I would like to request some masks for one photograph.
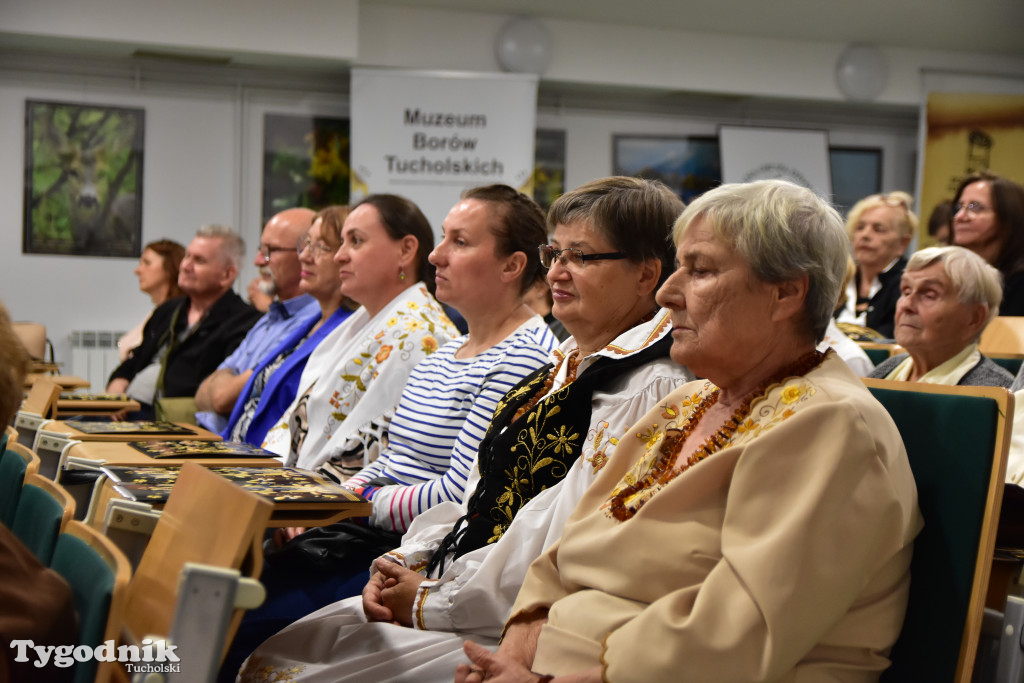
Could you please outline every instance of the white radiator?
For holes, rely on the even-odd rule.
[[[109,375],[120,364],[117,346],[117,340],[125,333],[118,331],[73,331],[71,335],[71,374],[81,377],[90,382],[92,392],[101,392],[105,390]]]

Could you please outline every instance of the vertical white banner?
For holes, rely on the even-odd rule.
[[[832,184],[827,131],[817,131],[727,126],[719,126],[719,132],[722,174],[724,183],[745,182],[767,179],[777,179],[786,180],[810,189],[830,202],[832,198]]]
[[[358,68],[351,71],[351,198],[353,203],[371,193],[393,193],[412,199],[424,212],[438,236],[444,216],[466,188],[490,183],[504,183],[529,193],[534,161],[537,77],[533,75],[419,71]]]

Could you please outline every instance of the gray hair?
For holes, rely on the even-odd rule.
[[[983,304],[988,306],[988,316],[978,335],[997,316],[1002,298],[1002,277],[998,270],[974,252],[960,246],[943,246],[923,249],[913,254],[908,261],[905,271],[918,271],[937,263],[942,263],[944,271],[951,281],[959,301],[966,305],[974,305]]]
[[[217,224],[211,224],[200,227],[196,233],[196,237],[221,239],[221,245],[219,251],[222,259],[236,268],[236,270],[240,269],[245,255],[245,245],[243,239],[229,227]]]
[[[807,275],[809,282],[804,308],[804,321],[815,342],[821,342],[837,301],[847,263],[848,245],[841,217],[831,205],[810,190],[782,180],[764,180],[750,183],[726,184],[709,191],[691,203],[675,223],[673,236],[677,244],[694,221],[701,219],[718,238],[731,244],[738,254],[746,260],[757,278],[765,282],[781,282]]]

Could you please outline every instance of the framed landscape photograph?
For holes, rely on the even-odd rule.
[[[141,236],[144,109],[26,100],[26,115],[23,241],[23,253],[127,257],[139,257]]]
[[[350,187],[350,121],[344,118],[287,115],[266,113],[264,123],[263,200],[262,205],[263,225],[275,214],[287,208],[302,207],[319,210],[328,206],[348,203]]]
[[[712,136],[680,137],[625,135],[613,135],[613,174],[660,180],[679,195],[686,203],[721,183],[721,169],[718,138]]]

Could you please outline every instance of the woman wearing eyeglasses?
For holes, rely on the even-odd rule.
[[[309,317],[257,366],[239,396],[222,435],[227,440],[248,442],[257,445],[262,443],[268,429],[274,425],[295,398],[301,376],[311,353],[323,339],[350,315],[352,306],[346,307],[340,288],[340,277],[332,256],[340,246],[341,229],[349,211],[348,206],[331,206],[318,212],[308,233],[298,240],[297,249],[300,266],[299,290],[314,297],[320,305],[320,315]]]
[[[955,245],[969,248],[999,270],[1003,278],[1003,298],[998,314],[1006,316],[1024,316],[1024,187],[1013,181],[987,172],[969,175],[961,182],[953,201],[952,238]]]
[[[872,195],[857,202],[847,216],[846,229],[852,244],[856,272],[847,289],[846,304],[838,311],[837,320],[865,326],[888,338],[893,338],[896,302],[900,295],[900,279],[907,262],[903,255],[917,229],[918,219],[910,208],[914,200],[909,194],[902,192]]]

